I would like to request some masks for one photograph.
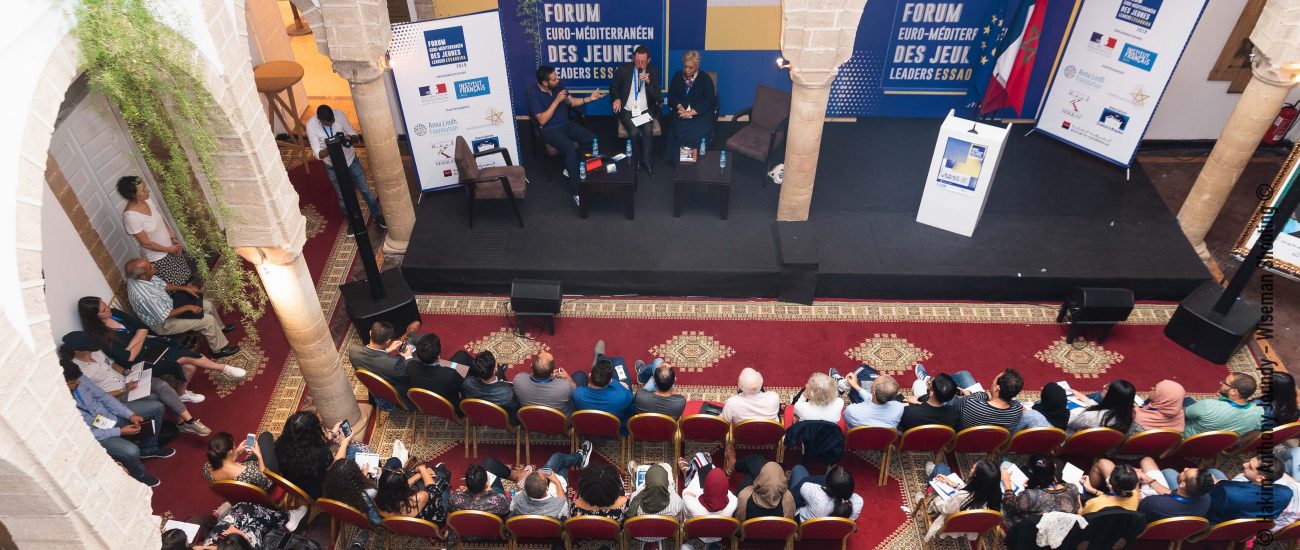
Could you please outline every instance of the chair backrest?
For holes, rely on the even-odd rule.
[[[928,424],[914,427],[905,431],[901,436],[897,444],[897,449],[901,451],[937,451],[946,447],[955,437],[955,430],[949,426],[936,424]]]
[[[572,517],[565,521],[564,526],[565,531],[572,539],[618,540],[621,535],[621,527],[617,520],[602,516],[587,515],[583,516]]]
[[[768,419],[752,419],[743,421],[732,426],[732,438],[734,443],[750,445],[772,445],[774,449],[778,443],[784,438],[785,428],[780,422]]]
[[[503,429],[510,429],[508,413],[500,406],[485,400],[472,398],[461,400],[461,411],[473,426],[486,426]]]
[[[1247,518],[1227,521],[1212,525],[1209,531],[1201,540],[1206,541],[1245,541],[1253,538],[1261,532],[1269,530],[1275,525],[1271,519]]]
[[[751,118],[751,122],[765,128],[773,129],[790,116],[791,93],[759,84],[756,88]]]
[[[411,388],[407,394],[408,398],[420,412],[426,415],[446,418],[452,420],[458,420],[456,414],[454,405],[444,397],[434,392],[421,388]]]
[[[987,453],[995,451],[1005,445],[1010,437],[1009,431],[1005,428],[998,426],[985,425],[983,426],[975,426],[961,430],[957,435],[953,451],[961,453]]]
[[[965,510],[954,513],[948,517],[942,532],[953,533],[982,533],[1001,525],[1003,521],[1002,514],[997,511],[982,509],[975,510]]]
[[[736,535],[740,527],[740,522],[732,516],[718,515],[701,515],[689,518],[683,525],[684,537],[688,539],[706,537],[730,539]]]
[[[211,490],[230,503],[250,502],[270,506],[274,504],[269,494],[260,487],[249,483],[235,480],[214,480],[210,485]]]
[[[393,516],[382,519],[382,526],[389,531],[399,536],[424,538],[429,539],[444,539],[445,535],[435,523],[423,519],[410,517]]]
[[[592,435],[613,438],[619,438],[621,423],[618,417],[608,412],[597,410],[588,409],[575,411],[569,419],[575,432],[580,435]]]
[[[641,413],[631,417],[628,422],[628,429],[634,439],[641,441],[673,441],[678,435],[678,421],[669,416],[658,413]]]
[[[731,427],[729,423],[715,415],[701,413],[683,417],[679,423],[680,430],[684,439],[692,441],[722,441],[729,432]]]
[[[462,540],[466,537],[491,538],[505,539],[504,523],[500,517],[493,513],[476,510],[461,510],[448,514],[447,525]]]
[[[1208,526],[1208,522],[1205,518],[1192,516],[1179,516],[1159,520],[1149,523],[1137,539],[1142,540],[1176,541],[1185,539],[1204,530]]]
[[[1069,437],[1062,446],[1060,453],[1064,455],[1100,455],[1121,443],[1125,437],[1124,433],[1109,427],[1099,427],[1079,431]]]
[[[349,524],[360,527],[364,529],[369,529],[373,527],[369,517],[366,513],[357,508],[337,500],[325,498],[321,498],[314,501],[317,507],[336,521]]]
[[[529,432],[552,434],[568,434],[568,420],[563,412],[555,408],[539,405],[529,405],[520,408],[517,415],[521,425]]]
[[[883,450],[896,442],[899,436],[898,431],[892,428],[873,426],[858,426],[849,430],[845,437],[845,448],[860,450]]]
[[[705,71],[712,81],[714,85],[714,100],[715,98],[713,113],[702,113],[705,114],[711,114],[716,117],[720,111],[720,92],[718,74],[716,71]]]
[[[1300,437],[1300,421],[1290,423],[1277,426],[1273,428],[1270,440],[1276,443]]]
[[[367,390],[370,394],[393,403],[399,407],[406,409],[405,402],[392,384],[380,375],[364,369],[356,369],[355,372],[357,378]]]
[[[1086,542],[1088,548],[1114,548],[1122,546],[1128,547],[1140,536],[1146,525],[1145,513],[1129,510],[1119,507],[1110,507],[1097,512],[1090,513],[1083,516],[1088,524],[1085,528],[1078,530],[1078,542]]]
[[[629,518],[624,521],[623,528],[629,537],[643,538],[674,537],[680,526],[678,520],[670,516],[658,515],[642,515]]]
[[[741,524],[741,535],[744,540],[786,540],[796,533],[799,525],[792,519],[783,517],[769,517],[750,518]]]
[[[847,518],[837,517],[821,517],[806,520],[799,525],[799,540],[843,540],[856,531],[856,522]]]
[[[1175,449],[1171,456],[1178,457],[1203,458],[1213,457],[1236,444],[1239,438],[1235,432],[1224,430],[1217,430],[1197,434],[1187,438]]]
[[[1161,457],[1182,442],[1182,432],[1170,429],[1151,429],[1128,436],[1120,446],[1116,453],[1118,455],[1129,455],[1157,457]]]
[[[1021,430],[1012,435],[1008,448],[1008,453],[1026,454],[1051,453],[1058,449],[1066,438],[1065,432],[1059,428],[1051,427],[1039,427]]]
[[[475,179],[479,177],[479,169],[475,158],[469,145],[463,136],[457,136],[454,155],[454,160],[461,180]]]
[[[299,500],[299,504],[311,504],[313,500],[308,493],[281,475],[272,471],[268,470],[263,473],[276,486],[281,488],[288,495]]]
[[[1279,530],[1273,534],[1273,541],[1293,541],[1300,540],[1300,522],[1293,522]]]
[[[522,515],[509,517],[505,523],[505,527],[515,539],[558,539],[562,537],[564,529],[563,523],[556,518],[540,515]]]

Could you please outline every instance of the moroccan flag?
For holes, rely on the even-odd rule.
[[[980,107],[981,113],[986,114],[1005,107],[1012,107],[1018,117],[1021,113],[1038,48],[1047,7],[1047,0],[1024,1],[1017,11],[998,50],[994,52],[994,69]],[[980,62],[987,61],[981,57]]]

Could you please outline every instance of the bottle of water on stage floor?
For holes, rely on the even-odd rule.
[[[725,169],[726,165],[726,150],[720,151],[719,163],[719,167]]]
[[[626,155],[631,156],[632,154],[632,141],[633,140],[630,139],[626,140],[626,149],[625,151]]]
[[[579,162],[579,179],[583,181],[587,180],[586,175],[587,171],[585,165],[585,161]]]
[[[592,149],[592,157],[599,156],[598,138],[593,138]]]
[[[706,154],[707,148],[706,143],[706,139],[702,138],[700,141],[699,152],[699,156],[702,157]]]

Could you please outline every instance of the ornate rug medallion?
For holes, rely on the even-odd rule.
[[[698,372],[713,366],[719,361],[735,354],[735,349],[722,344],[712,337],[697,331],[684,331],[679,335],[675,336],[666,342],[649,349],[652,356],[663,358],[677,368],[685,372]]]
[[[327,222],[323,215],[319,212],[315,205],[307,204],[299,208],[306,219],[306,225],[305,230],[307,239],[312,239],[323,232]]]
[[[238,353],[221,359],[224,364],[229,364],[246,370],[246,375],[243,379],[235,380],[217,371],[204,369],[210,380],[216,388],[216,392],[219,397],[225,397],[231,394],[238,387],[253,380],[266,366],[268,359],[260,346],[244,344]]]
[[[1065,372],[1081,378],[1096,378],[1124,360],[1124,356],[1116,352],[1107,350],[1091,341],[1077,340],[1075,345],[1067,344],[1063,336],[1047,348],[1038,352],[1034,356],[1043,362],[1054,365]],[[1083,342],[1082,346],[1077,342]]]
[[[507,327],[504,327],[478,340],[466,345],[465,349],[476,355],[485,350],[491,351],[498,364],[516,365],[541,352],[549,350],[549,346],[532,338],[527,332],[524,336],[519,336],[517,332]]]
[[[881,373],[896,374],[906,372],[913,368],[915,364],[929,359],[934,355],[927,350],[917,347],[905,339],[893,334],[876,334],[871,338],[867,339],[857,346],[846,351],[845,355],[853,359],[869,365]]]

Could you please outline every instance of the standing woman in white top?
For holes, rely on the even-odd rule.
[[[123,223],[127,233],[136,238],[142,249],[145,257],[157,270],[157,275],[169,284],[178,285],[188,284],[193,277],[193,272],[188,262],[183,256],[183,248],[152,199],[147,185],[139,176],[124,176],[117,181],[117,191],[127,202],[123,215]]]
[[[794,403],[794,412],[796,420],[820,420],[835,423],[840,421],[844,403],[838,394],[835,381],[827,374],[818,372],[811,375],[803,391]]]

